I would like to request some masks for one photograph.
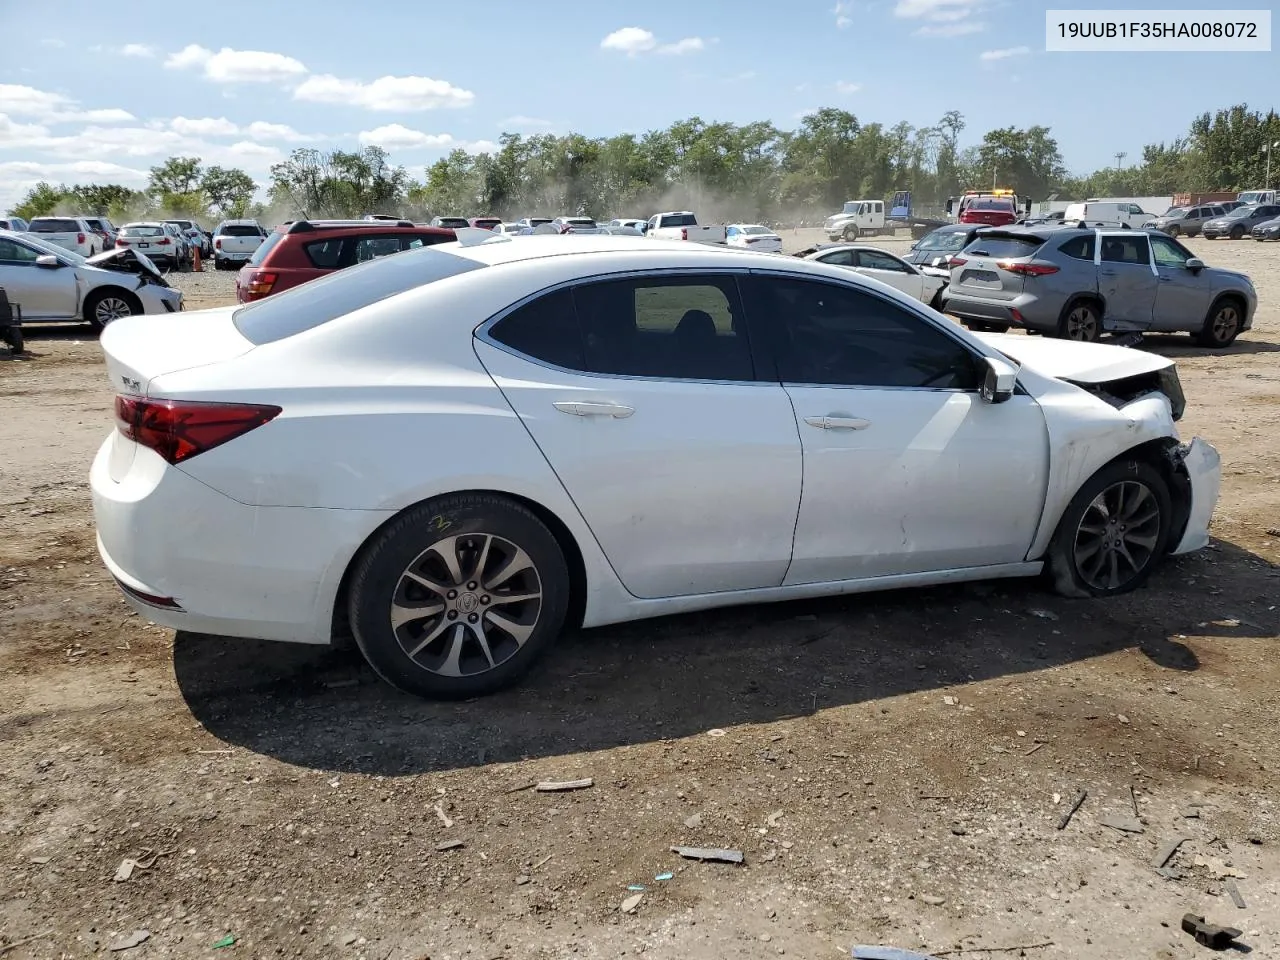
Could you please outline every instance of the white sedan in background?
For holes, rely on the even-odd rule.
[[[925,271],[880,248],[863,244],[833,244],[820,247],[805,258],[811,260],[852,270],[885,283],[922,302],[937,307],[939,292],[947,286],[950,275]]]
[[[772,230],[762,225],[754,224],[731,224],[726,227],[726,244],[731,247],[743,248],[761,252],[777,253],[782,251],[782,238]]]
[[[1221,477],[1218,454],[1202,440],[1180,443],[1175,425],[1185,403],[1172,360],[1119,347],[1016,336],[975,335],[894,289],[825,264],[686,242],[611,236],[505,236],[460,229],[459,240],[368,261],[248,305],[112,323],[101,338],[117,419],[90,472],[100,556],[131,604],[154,621],[191,632],[327,644],[337,624],[348,624],[364,657],[386,681],[420,695],[457,698],[487,693],[517,680],[568,625],[586,627],[713,607],[1045,573],[1063,595],[1102,598],[1140,587],[1165,556],[1203,548]]]

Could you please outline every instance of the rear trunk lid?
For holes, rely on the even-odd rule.
[[[159,376],[232,359],[248,352],[256,346],[237,331],[232,318],[237,306],[172,315],[139,315],[118,320],[105,327],[100,339],[111,384],[117,392],[137,396],[148,396],[151,383]]]
[[[979,236],[953,259],[949,291],[955,295],[972,295],[982,299],[1013,300],[1024,292],[1026,277],[1006,269],[1000,264],[1031,262],[1034,254],[1043,244],[1043,238],[1034,235],[1003,232],[992,232]]]

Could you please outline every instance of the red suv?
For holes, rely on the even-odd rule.
[[[260,244],[246,265],[239,271],[236,281],[236,294],[239,302],[250,302],[299,285],[338,270],[380,257],[419,247],[456,240],[454,230],[416,225],[408,221],[367,221],[303,220],[280,225]]]

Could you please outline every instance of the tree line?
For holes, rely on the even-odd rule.
[[[959,111],[948,111],[932,126],[865,124],[849,111],[827,107],[805,116],[795,131],[783,131],[766,121],[737,125],[693,117],[645,134],[592,138],[580,134],[502,135],[495,151],[479,153],[458,149],[426,167],[419,181],[377,145],[357,151],[298,149],[270,169],[266,204],[254,202],[259,185],[242,169],[201,166],[197,158],[173,157],[151,169],[146,189],[134,190],[118,185],[35,186],[10,213],[25,218],[57,212],[108,216],[116,222],[161,214],[209,220],[248,215],[275,221],[306,217],[357,217],[369,213],[392,213],[420,220],[435,215],[491,215],[511,218],[528,215],[646,216],[661,208],[694,208],[705,217],[762,220],[818,219],[849,199],[890,198],[896,190],[911,190],[918,210],[935,209],[964,190],[1003,186],[1036,199],[1098,196],[1158,196],[1187,191],[1238,190],[1263,186],[1269,151],[1280,138],[1280,116],[1239,105],[1195,117],[1184,137],[1145,146],[1140,159],[1077,177],[1067,172],[1058,143],[1047,126],[988,130],[976,145],[960,147],[965,120]]]

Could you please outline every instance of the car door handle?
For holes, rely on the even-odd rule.
[[[633,407],[620,404],[601,402],[560,401],[553,404],[556,409],[565,413],[578,416],[606,416],[620,419],[630,417],[635,411]]]
[[[806,424],[823,429],[837,429],[860,430],[871,426],[871,421],[861,418],[837,416],[823,416],[819,417],[805,417]]]

